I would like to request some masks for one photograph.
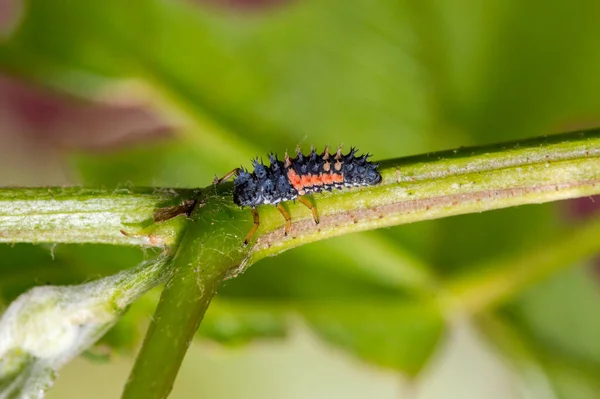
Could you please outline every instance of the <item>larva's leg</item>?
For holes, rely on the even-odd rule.
[[[213,183],[214,185],[219,184],[229,179],[233,176],[238,174],[240,170],[241,169],[238,168],[234,169],[222,177],[220,178],[219,179],[216,175],[213,181]]]
[[[259,214],[255,208],[251,208],[254,224],[253,226],[248,233],[244,241],[244,245],[247,245],[249,241],[250,241],[257,230],[260,224],[259,218]]]
[[[283,207],[281,203],[277,203],[276,208],[278,209],[285,219],[285,226],[284,235],[287,236],[290,230],[291,226],[291,218],[288,211]]]
[[[312,204],[309,200],[302,196],[300,196],[296,198],[298,201],[306,206],[311,210],[313,217],[314,220],[316,224],[319,224],[319,218],[316,207]]]

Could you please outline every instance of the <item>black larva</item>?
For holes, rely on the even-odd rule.
[[[325,190],[330,191],[334,188],[340,189],[344,186],[363,186],[380,184],[382,178],[377,169],[379,164],[368,162],[369,154],[356,156],[357,150],[353,147],[348,154],[343,155],[340,148],[334,153],[330,154],[327,146],[322,154],[317,154],[314,149],[308,154],[304,156],[298,148],[296,158],[292,158],[286,153],[283,161],[278,160],[274,154],[269,155],[270,165],[267,166],[257,159],[252,161],[254,169],[251,173],[243,168],[236,169],[220,179],[216,179],[215,183],[221,182],[235,175],[233,199],[237,205],[250,207],[254,217],[254,226],[245,238],[245,245],[251,239],[259,224],[259,217],[255,209],[258,205],[269,204],[275,205],[282,214],[286,220],[285,234],[287,235],[291,226],[291,220],[286,210],[281,206],[281,202],[292,200],[297,200],[309,207],[312,211],[315,222],[319,221],[315,207],[302,196]]]

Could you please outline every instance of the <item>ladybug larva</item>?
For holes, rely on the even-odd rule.
[[[340,147],[333,155],[327,146],[320,156],[313,148],[309,154],[303,155],[298,147],[295,158],[290,158],[287,151],[283,161],[278,160],[277,155],[269,154],[270,165],[268,167],[256,158],[252,162],[254,169],[251,173],[243,168],[237,168],[220,179],[216,178],[214,184],[220,183],[234,176],[233,202],[242,207],[247,206],[251,209],[254,221],[254,225],[245,238],[244,244],[248,243],[258,228],[260,223],[256,207],[260,205],[269,204],[276,206],[286,220],[284,234],[288,234],[291,227],[291,218],[286,209],[280,204],[285,201],[297,200],[308,207],[312,212],[315,223],[320,223],[316,208],[304,196],[313,193],[319,193],[324,190],[330,191],[335,188],[376,185],[383,180],[377,169],[379,164],[368,162],[369,155],[356,156],[357,150],[351,147],[349,154],[343,155]]]

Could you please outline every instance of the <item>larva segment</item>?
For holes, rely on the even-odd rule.
[[[312,187],[312,177],[309,173],[308,175],[301,176],[301,182],[302,188],[308,188]]]
[[[313,187],[323,186],[322,174],[318,174],[320,175],[312,175],[311,178],[311,183]]]
[[[328,173],[324,173],[323,175],[322,173],[321,179],[323,183],[323,185],[327,186],[333,184],[333,179],[332,175]]]
[[[298,191],[302,190],[304,186],[301,177],[297,174],[293,168],[289,168],[287,172],[287,176],[290,182],[294,189]]]

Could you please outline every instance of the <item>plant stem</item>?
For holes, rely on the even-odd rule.
[[[303,244],[348,233],[467,213],[472,213],[526,204],[532,204],[600,194],[600,129],[538,138],[521,142],[455,150],[381,162],[383,181],[381,185],[334,193],[324,193],[314,197],[322,221],[316,227],[309,212],[304,206],[288,205],[293,222],[291,233],[286,238],[283,234],[283,220],[273,207],[260,208],[262,228],[258,231],[251,258],[246,262],[246,266],[260,259]]]
[[[534,139],[518,145],[499,145],[383,162],[381,169],[384,179],[382,185],[314,196],[321,214],[321,224],[315,227],[310,211],[297,205],[288,206],[294,222],[290,236],[283,236],[284,221],[273,207],[261,207],[261,224],[251,248],[242,246],[241,241],[252,224],[249,212],[233,204],[229,184],[205,189],[198,205],[189,220],[185,235],[175,257],[175,275],[167,284],[123,395],[123,399],[142,398],[163,398],[168,395],[186,350],[215,292],[224,279],[236,275],[258,259],[309,242],[351,232],[470,212],[476,212],[529,203],[537,203],[600,193],[600,130]]]
[[[252,244],[252,254],[234,274],[260,259],[303,244],[347,233],[466,213],[479,212],[524,204],[539,203],[591,195],[600,193],[600,128],[587,131],[537,138],[521,142],[455,150],[381,162],[382,184],[359,189],[315,195],[314,200],[321,216],[321,223],[316,227],[309,211],[301,204],[284,203],[293,219],[291,234],[283,236],[284,221],[277,210],[269,206],[259,207],[261,225]],[[183,230],[182,218],[175,218],[163,223],[155,223],[157,210],[175,208],[184,201],[197,197],[197,190],[151,189],[131,189],[113,190],[72,188],[16,188],[0,189],[0,242],[108,243],[126,245],[167,246],[177,243],[179,235]],[[247,223],[249,212],[241,210],[232,203],[230,192],[220,190],[230,210],[230,234],[245,235],[238,227]],[[214,190],[210,185],[206,190]]]
[[[139,398],[149,399],[167,397],[170,392],[184,355],[196,331],[213,296],[230,269],[236,268],[247,255],[248,249],[242,246],[240,240],[234,235],[229,234],[229,227],[231,216],[221,194],[214,194],[210,196],[203,196],[200,200],[199,205],[188,221],[188,227],[174,259],[175,274],[166,285],[126,386],[122,398],[126,399]]]
[[[41,243],[45,242],[60,243],[100,243],[122,245],[165,246],[176,242],[181,229],[176,222],[164,223],[158,228],[152,228],[156,217],[162,209],[174,209],[185,200],[197,196],[196,191],[188,189],[123,188],[110,190],[74,187],[62,188],[0,188],[0,243]]]

